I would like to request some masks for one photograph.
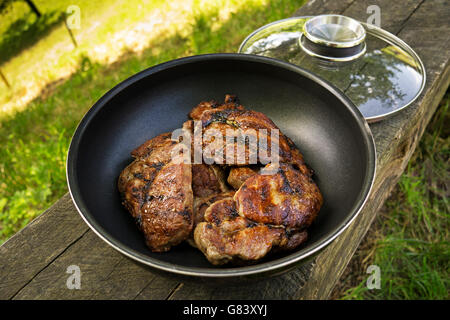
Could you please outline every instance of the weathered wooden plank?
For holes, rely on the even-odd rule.
[[[72,201],[69,195],[66,195],[22,230],[0,247],[0,299],[8,299],[12,297],[38,273],[49,264],[75,242],[88,230],[88,226],[84,223],[78,214],[74,214]]]
[[[175,292],[177,288],[184,285],[173,279],[159,276],[152,279],[142,291],[137,294],[134,298],[136,300],[148,300],[157,298],[158,299],[166,299],[170,297],[173,292]]]
[[[380,27],[396,35],[400,31],[402,27],[422,4],[426,0],[413,0],[391,1],[382,0],[378,1],[368,0],[359,0],[354,2],[345,10],[343,14],[363,22],[367,22],[367,20],[373,13],[372,11],[368,12],[369,5],[377,5],[380,9]]]
[[[194,299],[202,300],[207,299],[215,300],[234,299],[244,300],[249,299],[259,300],[270,299],[292,299],[296,298],[295,294],[299,288],[303,286],[309,277],[312,267],[312,262],[306,265],[298,268],[288,273],[281,276],[262,280],[256,280],[253,282],[244,282],[241,284],[223,285],[225,284],[209,285],[189,283],[185,283],[169,298],[174,300],[183,299],[187,300]]]
[[[32,279],[26,286],[15,295],[13,299],[132,299],[142,293],[158,276],[143,265],[136,263],[118,252],[97,237],[92,231],[88,231],[82,238],[69,248],[53,262]],[[69,289],[66,283],[70,275],[66,271],[71,264],[79,267],[81,272],[81,289]],[[147,290],[144,296],[150,299],[165,299],[176,284],[168,282],[160,283],[160,288],[156,291]]]
[[[303,16],[325,14],[341,14],[352,4],[358,0],[338,0],[340,1],[332,0],[310,0],[292,15],[295,16]]]

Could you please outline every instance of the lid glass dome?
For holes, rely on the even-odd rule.
[[[420,94],[425,84],[425,72],[423,64],[418,56],[405,42],[388,32],[376,27],[343,16],[333,15],[323,15],[312,17],[296,17],[278,21],[262,27],[248,36],[240,46],[239,53],[262,55],[290,62],[314,73],[329,81],[344,92],[360,110],[368,122],[375,122],[395,113],[411,104]]]

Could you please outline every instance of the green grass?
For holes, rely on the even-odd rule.
[[[450,95],[447,95],[434,116],[395,191],[386,204],[383,214],[377,219],[378,230],[372,233],[371,238],[356,255],[356,264],[363,265],[375,264],[381,268],[381,290],[368,290],[365,285],[366,281],[364,277],[356,286],[347,289],[340,298],[347,299],[448,299],[450,284],[449,201],[448,203],[450,176],[449,167],[450,145],[449,130],[449,112]]]
[[[194,11],[185,14],[192,15],[185,26],[175,26],[166,33],[149,43],[149,47],[140,54],[125,53],[121,59],[113,64],[101,63],[89,57],[89,43],[83,41],[82,48],[67,55],[66,60],[75,65],[77,69],[70,77],[27,105],[22,111],[4,114],[0,121],[0,209],[0,244],[24,226],[63,195],[67,190],[65,178],[65,160],[70,139],[78,123],[86,111],[105,93],[116,84],[137,72],[156,64],[187,55],[218,52],[236,52],[241,41],[254,29],[269,22],[290,16],[294,11],[300,7],[303,1],[283,0],[266,1],[262,0],[253,0],[239,1],[219,1],[207,4],[195,2]],[[138,12],[126,13],[126,10],[135,10],[120,0],[121,5],[113,11],[119,13],[113,17],[108,7],[96,7],[99,16],[108,15],[107,23],[97,28],[95,42],[108,41],[107,33],[132,19],[145,18]],[[56,45],[59,38],[58,33],[52,32],[38,42],[39,50],[29,50],[20,54],[31,60],[40,59],[45,46]],[[65,4],[72,1],[61,1],[58,6],[63,9]],[[156,9],[161,3],[152,3]],[[59,68],[52,71],[57,75]],[[25,59],[19,56],[14,60]],[[38,6],[43,4],[37,1]]]

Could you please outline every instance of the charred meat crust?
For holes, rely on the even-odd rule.
[[[225,174],[223,169],[216,165],[196,164],[192,164],[192,184],[193,192],[195,197],[206,197],[212,195],[217,194],[228,191],[228,188],[224,180]]]
[[[146,142],[131,153],[136,159],[123,170],[119,177],[118,188],[123,200],[123,204],[134,218],[138,226],[145,236],[147,246],[154,252],[163,252],[187,239],[192,230],[194,221],[193,212],[193,194],[191,185],[192,179],[191,164],[174,163],[171,158],[171,152],[177,143],[170,139],[171,134],[165,133]]]
[[[235,167],[231,168],[227,179],[228,184],[232,186],[235,190],[239,189],[244,182],[249,178],[254,175],[258,173],[258,169],[253,167],[247,166],[243,167]]]
[[[194,198],[194,225],[195,225],[203,221],[204,221],[204,215],[206,210],[214,203],[225,198],[229,198],[234,196],[235,192],[233,191],[229,191],[221,193],[210,195],[211,196],[200,198],[201,197]]]
[[[250,138],[257,142],[256,150],[250,150],[246,139],[245,148],[244,162],[242,163],[237,159],[236,154],[237,146],[235,141],[215,145],[214,139],[206,138],[203,142],[203,149],[208,148],[213,154],[216,149],[221,156],[221,159],[214,159],[216,163],[224,163],[238,165],[247,165],[251,164],[251,154],[259,154],[260,145],[259,140],[264,137],[267,141],[265,149],[268,155],[271,154],[272,137],[270,136],[271,130],[277,130],[279,134],[277,142],[279,147],[279,156],[281,162],[295,164],[304,174],[311,175],[312,173],[306,165],[301,154],[291,139],[284,135],[274,123],[274,122],[263,113],[246,109],[236,101],[238,99],[227,95],[225,104],[219,104],[215,101],[203,102],[194,108],[189,114],[190,118],[194,120],[201,121],[202,125],[203,135],[207,137],[206,133],[216,131],[221,132],[223,137],[228,132],[232,132],[236,138],[243,137]],[[231,156],[226,159],[227,150],[234,150],[235,158],[235,163],[230,163]],[[267,134],[263,136],[262,131],[257,131],[260,129],[266,130]]]
[[[281,225],[288,228],[305,228],[309,227],[316,217],[323,203],[323,198],[317,186],[309,175],[305,175],[291,164],[280,163],[277,172],[272,175],[257,174],[247,179],[236,193],[234,197],[240,215],[257,222],[265,223],[275,225]]]
[[[202,222],[195,228],[194,235],[195,242],[197,246],[205,255],[210,262],[215,265],[220,265],[228,263],[237,263],[257,261],[265,256],[272,250],[290,250],[298,246],[306,240],[307,235],[306,231],[302,231],[290,230],[288,233],[284,227],[276,226],[272,226],[260,223],[256,223],[239,215],[234,201],[231,197],[217,201],[208,208],[205,213],[205,222]]]

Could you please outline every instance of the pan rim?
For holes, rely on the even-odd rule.
[[[254,55],[233,53],[219,53],[191,56],[172,60],[146,69],[132,76],[118,84],[102,96],[85,114],[73,134],[67,155],[66,168],[66,178],[70,196],[79,214],[93,232],[109,245],[127,257],[154,268],[176,274],[195,277],[220,278],[246,276],[278,270],[294,265],[323,249],[347,229],[360,213],[367,202],[373,186],[376,174],[376,149],[373,136],[367,122],[356,106],[342,92],[327,81],[298,66],[271,58]],[[78,147],[84,133],[90,122],[95,116],[110,99],[127,87],[150,75],[185,64],[219,60],[233,60],[267,64],[296,73],[313,81],[323,87],[341,101],[354,118],[363,135],[368,154],[367,171],[359,201],[356,202],[345,220],[325,235],[315,244],[308,248],[304,248],[278,259],[250,266],[230,268],[219,268],[189,267],[163,261],[148,256],[138,252],[125,245],[108,233],[96,220],[84,203],[78,188],[76,176],[76,162],[78,154]]]

